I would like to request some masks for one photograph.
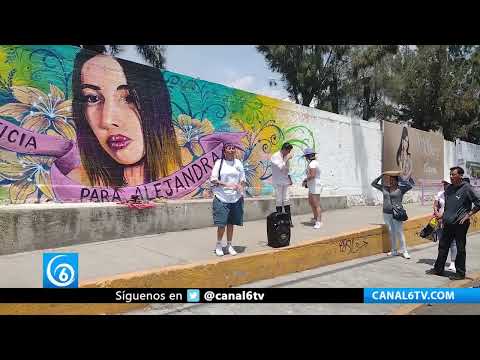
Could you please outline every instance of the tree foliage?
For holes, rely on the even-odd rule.
[[[411,46],[401,45],[308,45],[298,46],[276,45],[257,46],[258,51],[263,54],[271,69],[281,74],[290,95],[297,103],[308,106],[314,104],[317,108],[337,113],[354,114],[365,120],[377,119],[398,122],[409,122],[413,127],[423,130],[441,130],[446,138],[450,140],[458,138],[474,142],[480,142],[480,46],[472,45],[427,45]]]

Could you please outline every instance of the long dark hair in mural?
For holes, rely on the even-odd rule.
[[[77,139],[82,165],[74,170],[69,176],[84,184],[85,173],[88,178],[88,185],[93,186],[121,187],[127,185],[137,185],[155,181],[181,168],[180,154],[172,122],[172,115],[169,95],[161,72],[155,69],[108,56],[95,54],[89,51],[81,50],[76,57],[72,79],[73,93],[73,117],[77,130]]]

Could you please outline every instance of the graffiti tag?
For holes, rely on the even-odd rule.
[[[343,239],[345,240],[340,240],[339,245],[340,252],[345,253],[345,252],[349,254],[352,253],[356,253],[362,248],[368,245],[368,241],[367,241],[363,239]]]

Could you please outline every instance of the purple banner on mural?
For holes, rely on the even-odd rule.
[[[52,156],[57,157],[51,168],[51,177],[52,187],[57,201],[96,201],[100,202],[123,201],[130,199],[132,195],[136,195],[145,200],[149,200],[157,198],[178,199],[190,193],[199,187],[209,179],[216,159],[221,158],[224,144],[233,144],[242,149],[241,139],[246,133],[215,133],[201,137],[199,142],[204,152],[198,159],[172,174],[153,182],[141,185],[124,187],[116,189],[105,187],[92,187],[84,186],[75,182],[66,175],[80,164],[79,152],[75,142],[68,140],[32,132],[7,122],[0,122],[0,147],[10,151],[26,154]]]
[[[0,121],[0,147],[13,152],[34,155],[40,155],[60,157],[66,154],[73,146],[73,142],[65,139],[60,138],[36,133],[20,127],[6,121]]]

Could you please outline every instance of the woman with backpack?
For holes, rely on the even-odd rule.
[[[210,180],[214,196],[213,205],[213,219],[214,223],[217,227],[217,241],[215,249],[216,256],[222,256],[225,254],[223,250],[222,241],[225,230],[227,227],[227,243],[226,254],[237,255],[237,253],[232,245],[233,233],[234,225],[243,226],[243,211],[244,201],[243,196],[246,183],[245,173],[242,162],[235,158],[236,146],[232,144],[225,144],[223,151],[223,155],[221,159],[216,159]]]

